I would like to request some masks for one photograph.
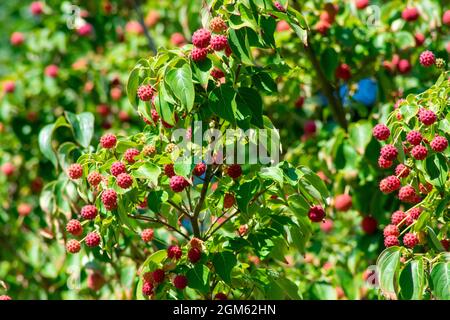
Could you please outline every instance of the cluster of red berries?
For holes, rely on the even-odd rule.
[[[400,243],[398,238],[400,234],[400,228],[404,226],[411,225],[420,215],[423,209],[416,207],[411,209],[406,213],[399,210],[394,212],[391,216],[391,224],[387,225],[383,230],[384,240],[385,247],[398,246]],[[410,248],[414,248],[419,242],[417,236],[413,233],[410,232],[405,234],[402,241],[405,246]]]
[[[222,51],[224,50],[228,57],[231,53],[231,49],[229,46],[227,37],[222,33],[227,30],[227,26],[224,20],[220,17],[216,17],[211,20],[209,26],[210,30],[203,28],[197,30],[193,33],[192,38],[192,42],[194,46],[191,52],[191,57],[193,61],[202,61],[206,59],[209,52],[216,51]],[[211,31],[216,34],[212,35]]]

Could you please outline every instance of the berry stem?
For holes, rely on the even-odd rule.
[[[188,240],[191,238],[179,230],[165,222],[161,220],[148,217],[144,216],[137,216],[130,214],[128,214],[128,217],[138,220],[142,220],[154,223],[159,223],[167,227],[177,233],[183,237]]]

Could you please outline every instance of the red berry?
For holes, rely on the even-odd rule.
[[[188,252],[188,258],[190,262],[195,264],[196,263],[201,259],[201,253],[200,249],[196,247],[192,247]]]
[[[442,23],[445,25],[450,26],[450,10],[448,10],[444,12],[442,19]]]
[[[380,154],[384,159],[392,161],[393,160],[397,157],[398,153],[398,151],[395,146],[389,144],[384,146],[381,149]]]
[[[238,164],[232,164],[227,168],[227,172],[228,176],[229,176],[233,179],[235,179],[239,178],[242,174],[242,169],[240,165]]]
[[[435,56],[432,51],[427,50],[423,52],[422,52],[419,58],[419,61],[422,66],[429,67],[435,64],[436,60]]]
[[[198,248],[200,251],[202,248],[203,241],[195,237],[194,237],[190,240],[189,245],[194,248]]]
[[[352,204],[352,198],[350,195],[346,194],[344,194],[336,196],[335,201],[335,208],[339,211],[347,211],[351,208]]]
[[[125,173],[122,173],[118,175],[116,179],[117,184],[120,188],[127,189],[131,187],[133,183],[133,179],[132,178],[129,174]]]
[[[335,72],[335,74],[336,78],[341,79],[345,81],[349,80],[351,77],[351,70],[349,65],[345,64],[340,64],[337,68]]]
[[[286,10],[283,6],[282,4],[277,1],[276,2],[275,0],[274,5],[278,11],[285,12],[286,12]]]
[[[174,278],[173,282],[174,286],[178,289],[182,290],[185,289],[188,283],[188,281],[186,277],[182,275],[178,275]]]
[[[395,211],[391,216],[391,222],[392,224],[397,226],[401,226],[401,223],[402,225],[404,221],[402,221],[406,218],[406,214],[402,211],[398,210],[399,211]]]
[[[398,237],[399,235],[399,231],[397,226],[393,224],[389,224],[391,225],[388,225],[384,228],[383,233],[384,237],[393,236]]]
[[[153,294],[153,290],[154,288],[152,283],[150,282],[144,282],[143,284],[142,291],[143,295],[150,296]]]
[[[117,162],[112,163],[110,171],[112,175],[116,177],[121,174],[124,173],[126,173],[126,167],[124,163],[119,161],[115,161]]]
[[[14,165],[8,162],[9,163],[4,163],[1,168],[2,172],[7,176],[9,176],[13,175],[16,169],[15,169]]]
[[[53,64],[48,66],[47,66],[44,71],[45,75],[52,78],[56,78],[58,74],[59,70],[58,66]]]
[[[160,118],[158,112],[157,113],[156,109],[152,108],[151,111],[151,115],[152,119],[155,124],[158,122]]]
[[[211,19],[209,26],[210,30],[215,33],[220,33],[227,30],[227,26],[224,20],[220,17],[215,17]]]
[[[378,224],[377,220],[371,216],[366,216],[362,219],[361,226],[363,230],[366,234],[372,234],[376,232]]]
[[[174,175],[170,179],[170,188],[175,192],[180,192],[184,190],[187,185],[187,181],[183,177]]]
[[[81,178],[83,173],[83,169],[81,165],[79,164],[73,164],[71,165],[70,165],[67,171],[68,175],[71,179],[77,179]]]
[[[309,120],[305,121],[303,129],[304,129],[305,134],[314,134],[316,132],[317,128],[316,124],[314,120]]]
[[[398,238],[396,236],[390,235],[392,236],[388,236],[384,239],[384,243],[385,247],[387,247],[398,246],[399,244]]]
[[[141,239],[145,242],[149,242],[153,240],[154,233],[153,229],[147,228],[148,229],[144,229],[141,233]]]
[[[295,107],[299,109],[302,108],[303,105],[305,100],[305,97],[301,96],[300,97],[299,96],[295,102]]]
[[[410,248],[414,248],[418,243],[418,240],[415,234],[411,233],[406,233],[403,238],[403,244],[406,246]]]
[[[331,27],[330,23],[329,23],[326,21],[321,20],[319,21],[318,21],[314,28],[322,35],[324,36],[326,35],[328,31]]]
[[[208,50],[207,48],[198,48],[196,47],[192,49],[191,53],[191,57],[193,61],[202,61],[206,59],[207,58]]]
[[[415,43],[417,47],[421,46],[425,41],[425,36],[421,33],[417,33],[414,35],[415,41]]]
[[[226,36],[222,35],[216,35],[218,36],[213,36],[211,39],[211,48],[216,51],[220,51],[225,49],[228,44],[228,41]]]
[[[406,138],[409,143],[413,145],[419,145],[423,139],[421,133],[418,131],[412,130],[407,134]]]
[[[81,215],[83,219],[92,220],[96,217],[98,212],[97,208],[93,205],[85,205],[81,210]]]
[[[379,185],[380,189],[383,193],[389,193],[399,189],[401,185],[400,180],[395,176],[388,176],[388,177],[381,180]]]
[[[211,71],[211,76],[216,79],[220,79],[224,77],[224,72],[220,69],[216,67],[212,70]]]
[[[410,22],[415,21],[419,18],[419,12],[417,8],[413,7],[408,7],[404,9],[402,13],[402,18],[406,21]]]
[[[107,210],[112,210],[116,208],[117,206],[117,194],[115,190],[111,189],[106,189],[108,190],[104,190],[101,196],[101,198],[102,202]]]
[[[20,203],[17,208],[17,209],[19,216],[27,216],[32,212],[33,208],[30,204],[26,203]]]
[[[234,204],[235,203],[235,199],[234,195],[230,193],[226,193],[224,196],[224,200],[223,205],[224,209],[226,209],[231,208]]]
[[[308,214],[309,219],[313,222],[319,222],[323,220],[325,216],[325,212],[323,208],[320,206],[317,205],[310,208]]]
[[[378,159],[378,165],[381,169],[382,168],[386,169],[391,167],[393,163],[392,161],[384,159],[384,158],[380,156]]]
[[[408,211],[409,215],[413,218],[411,219],[417,220],[419,217],[422,211],[423,210],[419,207],[414,207],[416,208],[412,208]]]
[[[35,1],[30,4],[30,12],[34,15],[36,16],[42,14],[43,12],[44,6],[42,2],[40,1]]]
[[[102,288],[105,283],[105,280],[103,276],[100,272],[96,271],[94,272],[90,272],[87,279],[87,284],[88,288],[94,291],[98,291]]]
[[[84,37],[88,36],[92,33],[93,29],[92,25],[88,23],[84,23],[83,25],[78,28],[77,28],[76,32],[77,30],[78,35]]]
[[[388,138],[390,135],[390,131],[388,127],[386,125],[382,124],[377,124],[373,129],[373,131],[372,132],[374,137],[378,140],[382,141],[388,139]]]
[[[366,8],[369,4],[369,0],[355,0],[355,4],[357,9],[361,10]]]
[[[407,59],[401,59],[398,64],[398,69],[401,74],[406,74],[410,72],[412,67],[410,63]]]
[[[13,32],[11,35],[10,39],[10,43],[14,46],[19,46],[23,44],[25,40],[25,36],[20,32]]]
[[[172,246],[169,246],[167,251],[167,255],[169,259],[173,259],[177,260],[181,258],[182,254],[182,251],[180,247],[175,245],[170,245]]]
[[[216,300],[227,300],[227,295],[221,292],[220,292],[216,294],[214,298]]]
[[[108,149],[113,148],[116,146],[117,140],[116,136],[113,134],[108,134],[110,133],[103,135],[100,139],[100,143],[103,148],[107,148]]]
[[[134,148],[130,148],[125,151],[124,156],[125,161],[126,161],[131,164],[135,162],[135,160],[134,158],[140,154],[140,151]]]
[[[83,230],[81,223],[77,220],[73,219],[66,224],[66,231],[75,236],[79,236],[82,234]]]
[[[80,251],[81,247],[80,242],[76,240],[72,239],[66,243],[66,248],[69,253],[76,253]]]
[[[439,152],[443,152],[448,146],[448,142],[446,138],[441,136],[438,136],[438,135],[434,137],[430,144],[431,147],[434,151]]]
[[[10,296],[6,295],[0,295],[0,301],[5,301],[12,300],[12,298]]]
[[[429,183],[427,181],[425,185],[421,183],[419,183],[419,190],[421,194],[428,194],[433,188],[433,186]]]
[[[426,147],[425,147],[421,145],[417,145],[412,148],[411,153],[412,157],[416,159],[417,160],[422,160],[426,158],[427,156],[427,151]]]
[[[88,247],[97,247],[100,243],[100,235],[96,232],[90,232],[92,233],[88,233],[85,239],[85,242]]]
[[[409,175],[410,171],[410,169],[406,166],[402,164],[399,164],[395,169],[395,175],[399,177],[400,178],[405,178]]]
[[[407,185],[407,186],[402,187],[399,191],[398,195],[399,199],[403,202],[409,203],[413,203],[415,201],[415,197],[417,196],[415,189],[411,186]]]
[[[196,48],[207,48],[210,43],[211,38],[211,34],[208,30],[201,28],[194,32],[192,36],[192,42]]]
[[[174,164],[167,164],[165,165],[164,166],[164,172],[167,177],[172,178],[174,176],[175,176],[174,168]]]
[[[448,239],[443,239],[440,241],[445,250],[445,251],[449,251],[450,244],[450,240]]]
[[[207,168],[205,163],[201,162],[199,162],[194,168],[192,174],[199,177],[201,176],[206,172],[206,168]]]
[[[436,115],[433,111],[425,109],[420,109],[419,112],[419,121],[426,125],[432,125],[437,119]]]
[[[150,101],[152,98],[155,92],[153,86],[149,85],[142,85],[138,87],[137,94],[140,100],[145,101]]]
[[[88,183],[93,186],[96,186],[100,184],[103,178],[101,174],[97,172],[92,172],[88,175],[87,179]]]
[[[162,283],[164,281],[165,277],[165,273],[163,269],[156,269],[152,274],[153,281],[156,283]]]
[[[328,220],[324,220],[323,223],[320,224],[320,227],[323,232],[328,233],[332,231],[333,229],[333,222],[331,220],[327,219]]]

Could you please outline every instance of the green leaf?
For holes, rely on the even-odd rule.
[[[361,121],[356,123],[352,123],[349,127],[349,140],[351,144],[355,147],[359,154],[364,154],[367,146],[372,138],[372,127],[370,123],[366,121]]]
[[[75,139],[79,144],[85,148],[89,147],[94,131],[94,117],[92,113],[87,112],[79,114],[75,114],[67,111],[65,113],[66,117],[72,128]]]
[[[450,271],[449,262],[440,262],[434,266],[430,274],[431,283],[432,291],[436,298],[442,300],[450,300]]]
[[[44,126],[39,133],[38,140],[39,147],[44,156],[53,163],[56,168],[58,165],[58,161],[57,156],[52,146],[52,136],[55,130],[62,126],[68,126],[68,125],[64,117],[60,116],[55,123]]]
[[[339,63],[338,59],[339,59],[338,55],[334,49],[329,47],[323,52],[320,61],[322,68],[324,71],[326,76],[329,81],[333,81],[335,75],[335,71]]]
[[[314,299],[323,300],[336,300],[337,296],[335,288],[329,284],[321,282],[315,282],[311,288],[311,293],[314,298]]]
[[[425,283],[424,262],[422,257],[418,257],[408,263],[401,272],[399,280],[400,292],[400,298],[408,300],[418,300],[422,299]]]
[[[262,99],[257,91],[251,88],[242,88],[242,87],[238,89],[236,98],[237,108],[238,110],[243,106],[247,107],[251,112],[251,123],[259,128],[263,128],[263,117],[262,119],[263,105]]]
[[[400,31],[395,33],[395,39],[397,43],[397,46],[402,49],[411,48],[415,47],[416,45],[414,37],[410,32],[404,31]]]
[[[435,154],[426,158],[425,162],[425,166],[427,174],[429,175],[430,181],[436,188],[440,190],[444,190],[448,175],[447,158],[441,154]]]
[[[133,176],[136,178],[141,179],[146,179],[150,180],[153,185],[158,185],[158,180],[160,173],[161,175],[161,170],[157,165],[150,163],[145,163],[145,164],[141,166],[133,172]]]
[[[258,174],[261,178],[265,179],[272,180],[279,183],[281,187],[282,185],[283,187],[284,177],[283,172],[280,168],[275,166],[270,166],[272,167],[265,167],[261,168],[261,170]]]
[[[75,150],[78,148],[77,145],[72,142],[65,142],[59,146],[57,154],[59,162],[61,166],[64,170],[68,168],[68,167],[73,161],[67,160],[70,158],[70,154]]]
[[[174,94],[180,102],[183,107],[189,112],[192,110],[194,104],[195,96],[195,92],[192,77],[192,72],[190,66],[186,63],[180,67],[170,70],[167,74],[165,78],[166,83],[170,86]]]
[[[235,125],[236,123],[235,115],[236,105],[235,96],[236,98],[236,93],[234,89],[228,84],[224,84],[216,88],[210,93],[209,98],[209,105],[212,111],[221,118]]]
[[[174,112],[174,108],[172,104],[168,101],[172,100],[164,85],[160,85],[159,91],[157,97],[156,97],[154,102],[155,108],[158,113],[164,121],[168,123],[170,125],[174,125],[175,123]]]
[[[277,89],[277,85],[276,83],[268,73],[264,72],[258,72],[260,73],[253,74],[252,77],[252,81],[255,86],[259,89],[264,91],[268,93],[274,93],[278,91]]]
[[[254,65],[253,58],[251,54],[249,42],[246,30],[246,28],[242,28],[240,29],[231,29],[229,32],[229,43],[232,50],[243,63],[247,65]]]
[[[223,252],[214,254],[212,261],[213,264],[216,272],[221,277],[224,282],[230,285],[231,285],[231,274],[232,270],[237,263],[236,255],[231,252],[227,251]]]
[[[142,265],[143,268],[148,266],[151,263],[153,263],[157,265],[161,264],[161,263],[167,256],[167,250],[159,250],[150,255],[144,262]]]
[[[400,259],[401,252],[399,247],[391,247],[384,250],[380,255],[377,260],[377,273],[378,271],[380,289],[387,295],[390,297],[396,297],[396,293],[398,274],[399,273]]]
[[[244,183],[239,186],[236,192],[236,201],[239,209],[244,213],[248,213],[248,207],[249,203],[253,197],[254,197],[258,190],[260,185],[259,180],[255,179]]]
[[[296,194],[295,194],[288,197],[288,203],[289,207],[294,213],[297,217],[301,218],[305,217],[310,208],[309,204],[303,196]]]
[[[137,67],[130,72],[127,83],[127,96],[129,101],[132,106],[136,108],[138,104],[137,97],[137,90],[139,86],[140,78],[139,76],[141,68]]]
[[[210,272],[209,268],[204,265],[199,263],[194,266],[194,268],[189,269],[186,274],[186,276],[188,280],[188,287],[195,289],[201,292],[202,293],[207,293],[209,290],[209,282]]]

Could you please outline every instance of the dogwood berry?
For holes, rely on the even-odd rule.
[[[79,164],[71,164],[68,168],[67,173],[70,178],[74,180],[81,178],[83,173],[83,169],[81,165]]]
[[[396,166],[395,171],[395,175],[400,178],[405,178],[409,175],[410,171],[410,169],[406,166],[404,164],[400,164]]]
[[[81,247],[80,242],[76,240],[72,239],[66,243],[66,248],[69,253],[76,253],[80,251]]]
[[[147,228],[148,229],[144,229],[141,233],[141,239],[145,242],[149,242],[153,240],[154,233],[153,229]]]
[[[382,141],[388,139],[390,135],[390,131],[388,127],[386,125],[382,124],[377,124],[373,129],[373,131],[372,132],[374,137],[378,140]]]
[[[135,160],[134,158],[140,154],[140,151],[134,148],[130,148],[125,151],[124,156],[125,161],[126,161],[131,164],[132,164],[136,161]]]
[[[228,176],[229,176],[233,179],[235,179],[239,178],[242,174],[242,169],[240,165],[238,164],[232,164],[227,168],[227,172]]]
[[[419,121],[428,126],[431,125],[436,122],[437,118],[435,113],[433,111],[426,109],[420,109],[419,112]]]
[[[413,145],[418,145],[420,144],[422,140],[422,136],[420,132],[415,130],[411,130],[407,135],[406,138],[409,143]]]
[[[211,38],[211,34],[208,30],[201,28],[194,32],[192,36],[192,42],[196,48],[207,48],[210,43]]]
[[[212,77],[216,79],[220,79],[224,77],[224,72],[220,69],[216,67],[210,72],[210,73]]]
[[[191,56],[192,60],[198,62],[198,61],[202,61],[206,59],[208,53],[208,49],[206,48],[200,48],[194,47],[191,52]]]
[[[209,24],[209,27],[212,32],[216,33],[220,33],[226,31],[227,27],[227,26],[224,20],[220,17],[216,17],[212,18]]]
[[[85,242],[88,247],[97,247],[100,243],[100,235],[96,232],[91,232],[89,233],[88,233],[85,239]]]
[[[184,177],[179,176],[175,175],[170,178],[170,188],[175,192],[180,192],[184,190],[187,186],[187,182]]]
[[[393,164],[393,162],[389,160],[384,159],[381,155],[378,159],[378,165],[380,168],[384,168],[385,169],[390,168]]]
[[[341,79],[345,81],[349,80],[351,77],[351,69],[349,65],[345,64],[340,64],[337,68],[335,72],[335,74],[336,78]]]
[[[335,201],[335,208],[339,211],[347,211],[351,208],[352,204],[352,198],[350,195],[346,194],[344,194],[336,196]]]
[[[392,235],[385,237],[384,242],[385,247],[399,246],[399,241],[397,237]]]
[[[419,58],[419,61],[422,66],[429,67],[435,64],[436,59],[434,53],[428,50],[423,52],[422,52]]]
[[[446,138],[442,136],[438,136],[438,135],[434,137],[430,144],[431,147],[434,151],[439,152],[443,152],[448,146],[448,142]]]
[[[211,38],[211,43],[210,41],[211,47],[214,51],[220,51],[225,49],[228,43],[227,37],[223,35],[216,35]]]
[[[117,140],[116,136],[113,134],[108,133],[108,134],[103,135],[100,139],[100,143],[102,147],[108,149],[113,148],[116,146]]]
[[[398,196],[399,198],[402,202],[410,203],[414,202],[416,195],[417,195],[415,189],[411,186],[408,185],[403,187],[399,190]]]
[[[77,220],[73,219],[66,224],[66,231],[75,236],[79,236],[82,234],[83,230],[81,223]]]
[[[116,177],[116,181],[118,186],[123,189],[127,189],[131,187],[133,183],[133,179],[132,178],[129,174],[125,173],[121,173]]]
[[[81,215],[83,219],[92,220],[96,217],[98,212],[97,208],[93,205],[85,205],[81,210]]]
[[[117,162],[112,163],[110,170],[111,174],[116,177],[121,174],[124,173],[126,173],[126,167],[124,163],[119,161],[115,161]]]
[[[402,13],[402,18],[406,21],[410,22],[415,21],[419,18],[420,15],[418,9],[415,7],[408,7],[404,9]]]
[[[178,275],[174,278],[173,282],[174,286],[178,289],[181,290],[185,289],[188,283],[188,281],[186,277],[182,275]]]
[[[101,196],[101,198],[102,202],[107,210],[112,210],[116,208],[117,206],[117,194],[115,190],[111,189],[106,189],[108,190],[104,190]]]
[[[399,235],[399,231],[397,226],[393,224],[389,224],[391,225],[388,225],[384,228],[383,233],[384,237],[393,236],[398,237]]]
[[[192,247],[188,252],[188,258],[190,262],[195,264],[196,263],[201,259],[201,251],[200,249],[196,247]]]
[[[224,200],[223,205],[224,209],[226,209],[231,208],[234,204],[235,203],[235,199],[234,195],[230,193],[226,193],[224,196]]]
[[[90,185],[92,186],[96,186],[100,184],[102,182],[103,178],[101,174],[95,171],[93,172],[92,172],[87,176],[87,180]]]
[[[143,295],[147,296],[151,296],[153,293],[154,288],[152,283],[146,281],[143,283],[142,290]]]
[[[404,221],[405,217],[406,219],[406,215],[403,211],[399,210],[396,210],[391,216],[391,223],[394,225],[401,226],[401,225]]]
[[[182,255],[182,251],[180,247],[175,245],[172,245],[168,247],[167,251],[167,255],[169,259],[173,259],[178,260],[180,259]]]
[[[317,205],[310,208],[308,214],[309,219],[313,222],[318,222],[322,221],[325,216],[325,212],[323,208],[321,206]]]
[[[412,148],[411,153],[412,157],[416,159],[417,160],[422,160],[426,158],[427,156],[427,151],[426,147],[425,147],[421,145],[417,145]]]
[[[165,273],[163,269],[157,269],[152,272],[152,278],[155,283],[162,283],[164,281],[165,277]]]
[[[199,162],[194,168],[192,173],[194,174],[192,175],[198,176],[198,177],[203,175],[206,171],[206,164],[202,162]]]
[[[361,224],[362,230],[367,234],[372,234],[376,232],[378,224],[378,222],[374,217],[370,216],[366,216],[362,219]]]
[[[414,248],[418,243],[418,240],[415,234],[413,233],[406,233],[403,238],[403,240],[402,240],[404,245],[410,248]]]
[[[401,185],[400,180],[395,176],[388,176],[380,181],[379,187],[381,192],[385,193],[389,193],[399,189]]]
[[[145,101],[150,101],[152,98],[155,92],[153,86],[149,85],[142,85],[138,87],[137,94],[140,100]]]
[[[392,161],[393,160],[397,157],[398,153],[398,151],[395,146],[389,144],[384,146],[381,149],[380,154],[384,159]]]

